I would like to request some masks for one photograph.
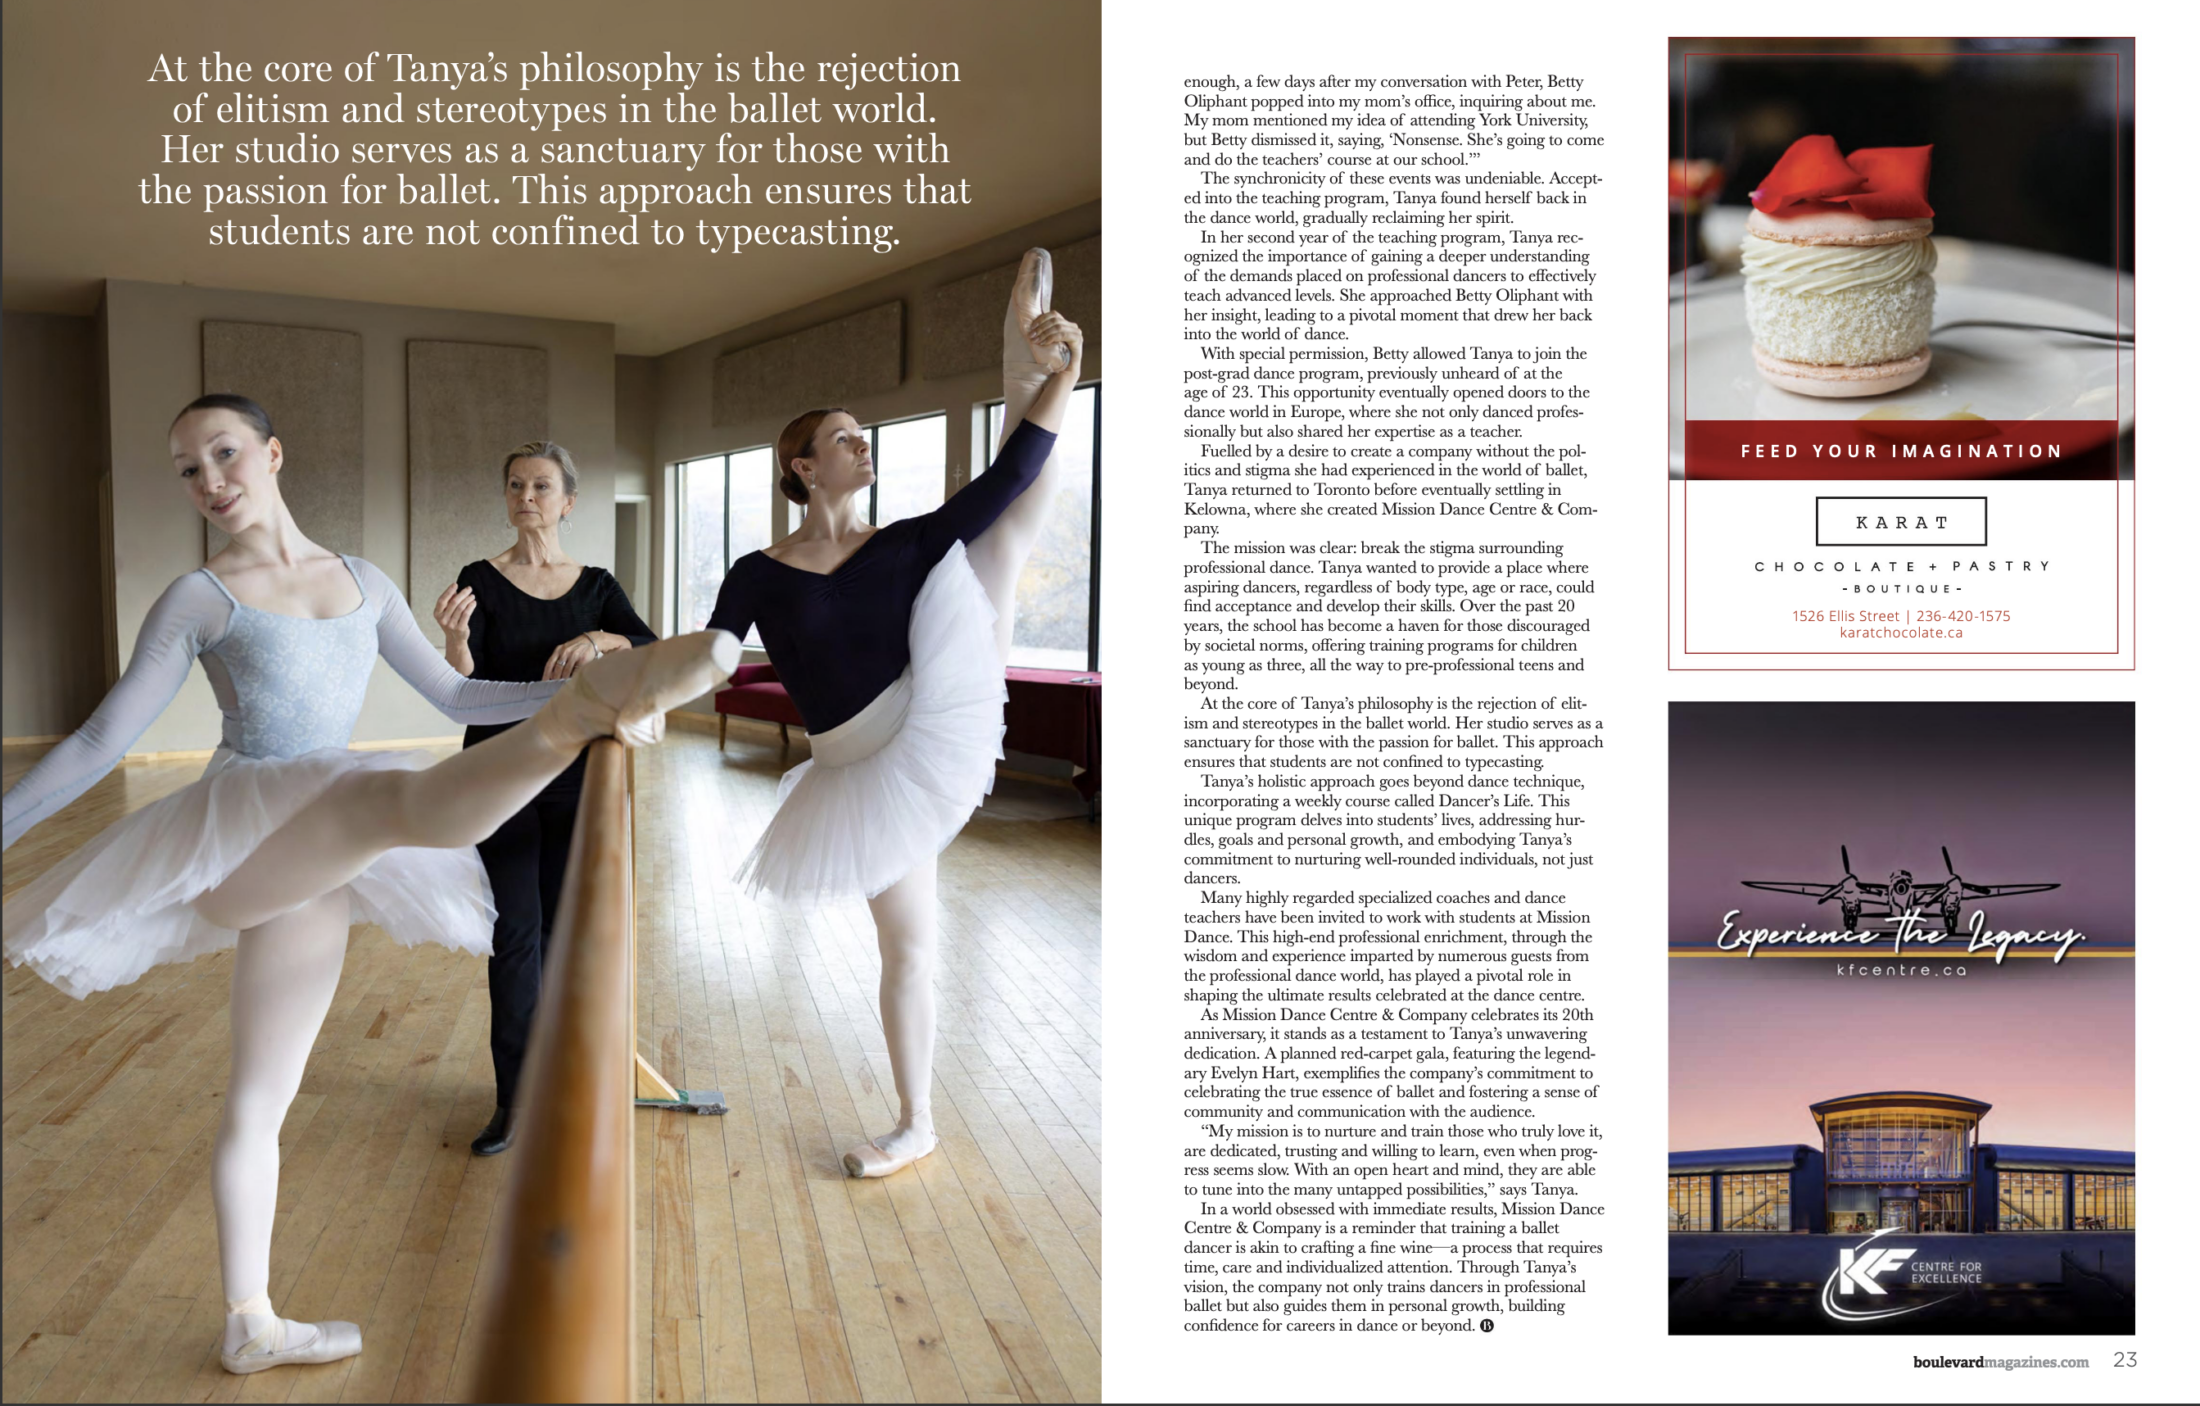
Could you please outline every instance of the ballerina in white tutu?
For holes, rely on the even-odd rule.
[[[374,922],[403,944],[431,941],[487,955],[492,911],[476,845],[555,777],[598,735],[645,743],[662,734],[661,710],[715,685],[739,658],[733,638],[708,632],[604,657],[567,684],[473,682],[456,675],[424,640],[397,588],[369,563],[329,552],[304,538],[281,498],[282,448],[261,408],[240,396],[205,396],[184,410],[170,432],[175,465],[196,508],[234,540],[205,567],[173,582],[148,615],[126,672],[91,718],[0,798],[0,849],[95,784],[159,715],[202,660],[223,714],[222,744],[201,780],[119,820],[10,898],[0,921],[6,955],[78,998],[136,980],[152,967],[234,945],[231,1073],[211,1169],[227,1319],[221,1362],[232,1372],[337,1360],[362,1350],[352,1323],[299,1324],[275,1316],[268,1294],[269,1252],[277,1200],[278,1133],[337,985],[352,922]],[[426,754],[346,750],[378,655],[455,722],[525,722],[432,767]]]
[[[1052,266],[1043,249],[1026,254],[1004,326],[1005,438],[993,465],[934,512],[873,529],[858,508],[875,477],[860,423],[840,409],[811,411],[787,425],[776,446],[783,493],[808,508],[802,526],[772,547],[740,558],[725,577],[710,624],[740,637],[755,623],[777,672],[809,726],[812,757],[781,779],[778,810],[739,873],[750,890],[797,903],[853,895],[867,899],[879,935],[881,1015],[901,1111],[895,1128],[844,1155],[850,1176],[881,1177],[907,1166],[938,1146],[930,1109],[934,1042],[937,858],[990,789],[1003,735],[1004,667],[1013,625],[1016,580],[1038,537],[1056,484],[1050,454],[1082,367],[1083,335],[1075,325],[1049,310]]]

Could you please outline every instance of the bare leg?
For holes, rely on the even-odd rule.
[[[280,1130],[343,970],[349,924],[349,896],[340,893],[321,897],[290,913],[240,934],[232,980],[232,1068],[212,1161],[212,1180],[224,1295],[231,1309],[222,1346],[226,1354],[247,1351],[253,1357],[306,1350],[319,1362],[357,1352],[358,1328],[349,1324],[307,1325],[276,1318],[268,1299],[270,1245],[277,1204]]]
[[[882,1022],[901,1111],[894,1129],[846,1155],[843,1162],[851,1176],[883,1176],[927,1154],[937,1145],[930,1109],[933,1058],[936,1038],[937,862],[929,860],[868,903],[877,929],[882,968],[879,991]]]
[[[996,610],[997,647],[1005,664],[1013,639],[1018,581],[1043,529],[1062,479],[1057,456],[1051,454],[1038,477],[968,548],[968,559]],[[1020,424],[1058,362],[1041,363],[1040,356],[1053,357],[1059,349],[1051,347],[1043,353],[1036,353],[1023,333],[1031,318],[1050,309],[1052,275],[1050,258],[1045,250],[1027,251],[1003,322],[1004,417],[1001,443]]]
[[[527,722],[422,770],[362,772],[342,778],[269,837],[235,872],[193,905],[211,923],[241,930],[267,922],[311,898],[340,889],[388,849],[400,847],[456,848],[480,844],[565,769],[589,740],[615,732],[633,742],[656,740],[664,709],[708,690],[727,677],[739,656],[739,644],[723,631],[706,631],[638,649],[615,652],[592,664]]]

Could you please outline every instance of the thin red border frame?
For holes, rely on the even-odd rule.
[[[1887,665],[1862,663],[1842,666],[1675,665],[1671,646],[1674,594],[1670,469],[1672,443],[1669,416],[1668,455],[1661,469],[1667,476],[1667,522],[1666,545],[1667,595],[1666,672],[2036,672],[2135,672],[2137,668],[2137,530],[2136,475],[2133,480],[2133,627],[2129,665],[2005,666],[1967,666],[1956,664]],[[1787,58],[2010,57],[2019,58],[2094,56],[2115,60],[2117,112],[2123,112],[2124,78],[2121,53],[2114,51],[2078,51],[2048,55],[2020,52],[1979,53],[1937,50],[1868,52],[1842,50],[1738,52],[1683,50],[1682,147],[1688,150],[1687,68],[1693,57],[1740,58]],[[1922,657],[2034,657],[2073,658],[2113,656],[2123,652],[2121,609],[2121,435],[2118,436],[2112,591],[2117,647],[2109,651],[1946,650]],[[2120,148],[2116,153],[2112,218],[2117,321],[2124,324],[2121,255],[2124,165]],[[1687,476],[1684,451],[1682,478],[1682,576],[1680,582],[1683,658],[1694,656],[1687,639]],[[1857,657],[1846,651],[1784,650],[1747,651],[1703,651],[1704,657]],[[1684,282],[1680,299],[1685,360],[1688,290]],[[2117,346],[2118,419],[2121,419],[2121,364],[2124,348]],[[1667,406],[1671,404],[1671,358],[1667,359]],[[1683,422],[1687,417],[1687,385],[1683,381]],[[2134,115],[2132,143],[2133,159],[2136,163],[2136,121]],[[1668,38],[1668,58],[1672,43],[1687,41],[1675,36]],[[2131,44],[2136,58],[2136,36],[2125,36]],[[2136,331],[2135,303],[2129,324]],[[1684,237],[1689,216],[1682,211]],[[2133,401],[2136,418],[2136,375]],[[1668,324],[1673,314],[1668,300]]]

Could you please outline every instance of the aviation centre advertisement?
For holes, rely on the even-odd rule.
[[[2133,708],[2126,703],[1672,704],[1670,714],[1668,1245],[1672,1333],[2130,1333],[2136,1212],[2134,1132]]]

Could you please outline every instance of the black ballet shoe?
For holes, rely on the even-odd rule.
[[[489,1122],[471,1143],[472,1155],[487,1157],[502,1153],[510,1147],[513,1137],[511,1109],[500,1105]]]

